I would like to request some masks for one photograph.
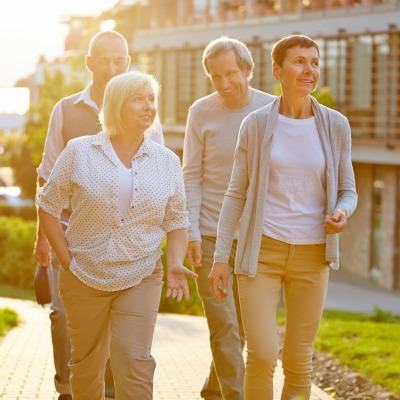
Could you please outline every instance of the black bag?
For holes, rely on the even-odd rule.
[[[35,289],[35,293],[38,304],[42,305],[44,308],[44,305],[52,302],[52,278],[51,263],[45,267],[42,267],[38,262],[37,266],[34,281]]]

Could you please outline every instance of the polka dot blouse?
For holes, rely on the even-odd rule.
[[[133,180],[133,195],[130,208],[119,219],[118,210],[118,166],[113,160],[110,140],[107,134],[103,131],[95,136],[82,137],[69,141],[68,145],[58,158],[46,185],[39,189],[36,199],[37,205],[44,211],[59,219],[63,207],[67,209],[71,195],[72,213],[66,237],[72,257],[70,268],[71,272],[84,283],[99,290],[110,291],[122,290],[138,284],[146,277],[151,275],[162,253],[160,249],[165,234],[171,231],[189,227],[183,180],[179,158],[171,151],[147,138],[143,142],[136,155],[132,158]]]

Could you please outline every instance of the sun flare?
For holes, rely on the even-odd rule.
[[[17,114],[22,115],[26,113],[29,108],[29,88],[0,88],[0,114]]]

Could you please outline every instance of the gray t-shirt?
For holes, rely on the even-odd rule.
[[[201,235],[216,237],[219,217],[224,197],[229,185],[240,126],[244,118],[252,112],[259,109],[273,101],[275,97],[260,91],[253,89],[253,98],[249,105],[240,109],[232,109],[225,106],[218,100],[216,92],[195,102],[190,109],[187,125],[185,138],[183,160],[183,173],[190,221],[189,236],[190,241],[201,240]]]

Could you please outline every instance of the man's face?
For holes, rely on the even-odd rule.
[[[111,79],[116,76],[126,72],[129,66],[130,60],[123,42],[117,38],[104,38],[100,40],[92,50],[92,54],[86,57],[86,62],[87,68],[93,73],[93,84],[97,86],[103,93],[106,86]]]
[[[221,101],[227,106],[231,108],[235,108],[242,103],[243,99],[246,98],[249,89],[248,78],[251,72],[250,69],[246,70],[243,70],[238,66],[236,56],[234,50],[229,50],[207,60],[207,65],[211,78],[213,84],[219,95]]]

